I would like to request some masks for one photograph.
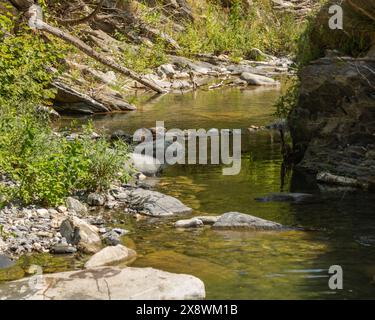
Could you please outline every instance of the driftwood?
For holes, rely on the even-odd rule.
[[[81,24],[89,22],[94,19],[95,19],[101,10],[105,2],[105,0],[100,0],[100,1],[93,12],[89,15],[85,17],[77,19],[65,19],[67,20],[61,19],[57,19],[57,20],[60,24],[72,26]]]

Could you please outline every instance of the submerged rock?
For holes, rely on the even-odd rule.
[[[77,249],[74,247],[70,245],[64,244],[58,244],[54,246],[50,249],[50,251],[51,253],[56,254],[73,254],[77,252]]]
[[[133,250],[121,245],[114,246],[110,246],[103,249],[94,255],[86,262],[85,267],[87,269],[104,266],[112,265],[124,262],[128,262],[134,260],[136,256],[136,252]]]
[[[266,220],[250,215],[237,212],[230,212],[222,215],[218,220],[213,226],[214,229],[245,229],[252,230],[256,231],[279,230],[285,229],[285,227],[278,223]]]
[[[197,278],[189,275],[170,273],[150,268],[127,268],[123,269],[115,267],[104,267],[77,271],[60,273],[38,276],[38,284],[35,286],[30,285],[30,277],[16,281],[0,284],[0,299],[5,300],[116,300],[180,300],[205,299],[205,288],[203,282]]]
[[[284,202],[305,203],[309,203],[318,201],[317,197],[311,194],[303,193],[272,193],[266,196],[256,198],[257,201],[264,202]]]
[[[5,268],[7,268],[12,266],[16,263],[13,261],[9,258],[8,257],[1,254],[0,255],[0,269]]]
[[[182,202],[175,198],[155,191],[152,191],[139,188],[126,190],[121,196],[122,201],[126,202],[129,208],[143,214],[156,217],[170,216],[180,214],[187,214],[192,212],[192,209],[184,205]]]

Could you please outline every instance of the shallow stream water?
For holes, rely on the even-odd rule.
[[[322,191],[304,175],[296,173],[288,175],[282,187],[280,176],[281,157],[278,133],[263,131],[252,133],[246,129],[252,125],[265,125],[273,121],[273,104],[280,94],[278,89],[260,89],[252,90],[228,89],[217,91],[189,93],[182,95],[167,95],[141,102],[138,111],[125,114],[116,114],[94,117],[94,127],[112,132],[119,129],[131,133],[142,127],[154,127],[157,120],[165,122],[166,128],[193,129],[205,128],[242,129],[242,168],[240,174],[235,176],[222,176],[222,166],[180,165],[167,168],[157,182],[157,190],[176,197],[195,210],[193,215],[218,215],[230,211],[238,211],[281,223],[290,226],[304,227],[312,231],[265,232],[231,231],[217,231],[206,229],[179,231],[172,226],[176,219],[148,219],[137,222],[126,217],[120,226],[133,231],[123,242],[135,248],[139,257],[132,266],[143,267],[153,267],[172,272],[192,274],[205,281],[208,299],[342,299],[375,298],[375,198],[373,194],[328,190]],[[323,200],[312,204],[270,203],[256,202],[255,197],[282,191],[316,193]],[[344,290],[331,291],[328,286],[329,275],[328,270],[331,265],[341,265],[344,272]],[[59,270],[74,266],[73,262],[58,261],[55,268]]]

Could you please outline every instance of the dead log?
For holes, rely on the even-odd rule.
[[[57,20],[60,24],[72,26],[81,24],[89,22],[94,19],[95,19],[101,10],[106,0],[101,0],[98,4],[93,12],[89,15],[85,17],[77,19],[65,19],[67,20],[61,19],[57,19]]]

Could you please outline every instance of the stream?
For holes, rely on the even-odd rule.
[[[238,211],[291,226],[300,226],[312,231],[257,232],[241,231],[217,231],[206,228],[180,231],[174,228],[173,224],[178,218],[136,220],[122,216],[122,223],[115,225],[132,231],[123,240],[125,244],[136,249],[139,258],[131,265],[137,267],[152,267],[172,272],[192,274],[205,282],[208,299],[369,299],[375,297],[375,209],[375,196],[359,192],[322,191],[305,176],[296,172],[288,174],[282,187],[280,176],[281,157],[279,135],[268,131],[249,132],[250,125],[262,126],[274,121],[274,103],[280,94],[280,89],[229,89],[175,95],[171,94],[152,99],[143,98],[136,112],[106,115],[100,115],[93,117],[95,127],[112,132],[120,129],[130,133],[142,127],[154,127],[157,120],[164,121],[167,129],[173,128],[186,129],[213,128],[242,129],[242,170],[238,176],[222,176],[222,165],[179,165],[168,167],[159,178],[155,178],[156,190],[176,197],[194,210],[193,215],[218,215],[231,211]],[[312,204],[295,204],[283,202],[257,202],[254,198],[279,191],[312,193],[321,195],[323,200]],[[329,276],[328,270],[331,265],[341,265],[344,272],[344,289],[335,291],[328,289]],[[84,123],[86,118],[77,120]]]

